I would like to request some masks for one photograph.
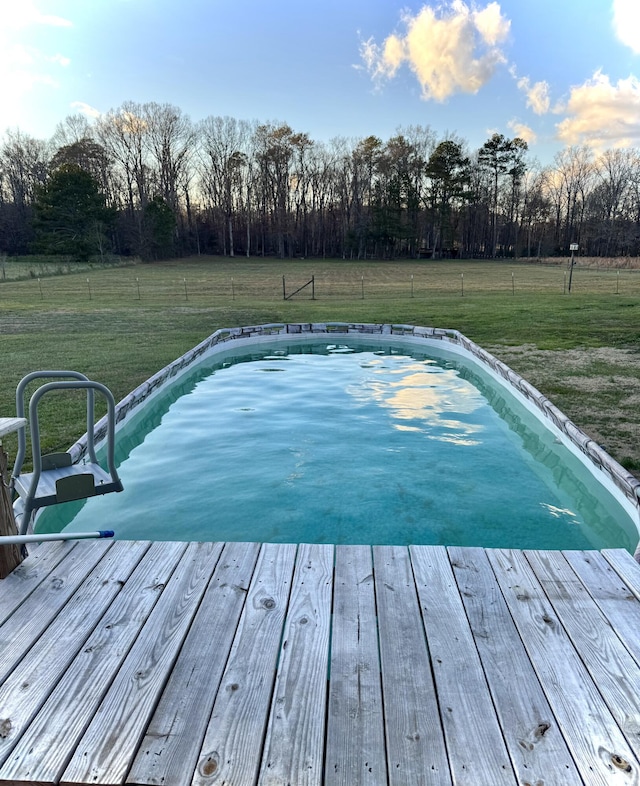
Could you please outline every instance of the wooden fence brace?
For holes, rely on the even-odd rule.
[[[305,288],[310,285],[312,289],[312,295],[311,299],[315,301],[315,276],[312,276],[310,280],[304,284],[288,295],[286,293],[285,277],[283,274],[283,299],[288,300]]]

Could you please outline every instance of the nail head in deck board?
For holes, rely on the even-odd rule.
[[[512,786],[514,775],[483,670],[446,551],[436,547],[412,546],[410,552],[433,668],[435,683],[440,706],[446,708],[442,715],[445,738],[455,782],[482,786],[486,784]]]
[[[334,546],[300,544],[284,629],[280,660],[278,667],[258,784],[294,784],[298,786],[318,786],[322,783],[329,642],[331,612]]]
[[[372,557],[370,546],[336,546],[330,679],[327,724],[327,744],[325,770],[325,786],[386,785],[387,781],[379,654]]]
[[[610,786],[614,784],[638,784],[638,772],[636,758],[610,712],[558,619],[524,555],[514,550],[490,550],[486,552],[520,635],[581,776],[587,786]],[[633,763],[631,773],[615,764],[615,756]]]
[[[212,712],[193,780],[193,786],[222,783],[233,784],[255,784],[259,769],[270,704],[296,556],[296,546],[291,544],[263,544],[246,602]]]
[[[55,688],[35,719],[24,732],[13,752],[0,770],[0,784],[11,784],[27,777],[38,783],[56,783],[136,637],[139,633],[186,548],[187,543],[153,543],[140,562]]]
[[[600,693],[627,739],[640,740],[640,674],[636,663],[561,552],[548,552],[543,555],[535,552],[524,552],[538,580],[543,587],[564,585],[572,591],[554,592],[550,600],[559,619]]]
[[[190,543],[172,576],[82,738],[61,779],[61,784],[121,784],[145,731],[216,564],[215,555],[217,543]]]
[[[581,781],[552,711],[541,687],[496,581],[484,549],[449,547],[447,551],[479,654],[505,740],[519,783],[549,783],[555,786],[574,786]],[[465,674],[461,678],[461,690],[468,688]]]
[[[138,752],[126,782],[130,784],[168,784],[182,786],[190,783],[194,771],[209,717],[246,598],[260,548],[258,543],[228,543],[206,590]]]
[[[390,786],[406,786],[410,784],[427,784],[435,786],[444,786],[451,783],[444,737],[421,614],[407,548],[392,546],[374,546],[373,551],[378,618],[388,770]]]
[[[108,550],[112,547],[114,542],[99,540],[85,543],[78,543],[41,584],[37,593],[32,593],[21,606],[18,614],[14,614],[6,620],[0,628],[0,682],[4,680],[28,650],[44,631]]]
[[[68,554],[75,547],[76,542],[69,540],[43,543],[30,548],[29,556],[8,576],[2,580],[0,595],[0,626],[47,577]]]
[[[87,635],[99,621],[137,564],[148,545],[117,542],[88,576],[50,625],[8,677],[0,689],[0,718],[7,717],[6,713],[10,713],[12,731],[0,738],[0,761],[4,762],[25,728],[31,721],[83,645]],[[65,727],[58,727],[63,733]]]

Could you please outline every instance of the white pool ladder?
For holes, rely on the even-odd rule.
[[[42,507],[124,490],[116,470],[114,454],[115,436],[115,401],[109,389],[100,383],[88,379],[83,373],[71,371],[37,371],[29,374],[20,381],[16,390],[16,410],[18,418],[25,418],[24,396],[27,385],[33,380],[43,378],[54,378],[58,381],[49,382],[38,388],[30,399],[28,421],[30,432],[33,462],[33,472],[20,474],[26,453],[26,422],[18,430],[18,449],[11,480],[11,492],[21,499],[23,507],[19,530],[20,535],[27,534],[34,512]],[[86,456],[81,463],[73,464],[71,454],[66,452],[41,455],[38,413],[38,404],[43,395],[54,390],[68,390],[85,389],[87,393],[87,447]],[[104,470],[97,461],[94,445],[94,391],[103,395],[107,404],[106,458],[108,470]]]

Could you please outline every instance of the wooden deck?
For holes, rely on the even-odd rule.
[[[0,784],[136,784],[241,786],[384,785],[566,786],[640,784],[640,567],[627,552],[528,552],[436,547],[356,547],[82,541],[41,545],[0,587]]]

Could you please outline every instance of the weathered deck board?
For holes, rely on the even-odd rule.
[[[373,569],[371,548],[367,546],[352,546],[338,549],[336,555],[330,678],[328,709],[328,722],[325,779],[326,786],[375,786],[387,784],[382,697]]]
[[[193,782],[194,786],[205,786],[217,783],[240,784],[254,784],[258,775],[273,686],[295,562],[296,549],[294,545],[264,544],[221,684],[209,722]]]
[[[640,602],[612,567],[602,554],[591,552],[564,552],[565,557],[587,588],[590,594],[616,633],[636,660],[640,665]]]
[[[206,591],[159,703],[150,722],[128,778],[130,784],[171,784],[177,786],[190,782],[210,714],[244,603],[260,546],[255,543],[232,543],[225,547],[224,554]]]
[[[480,548],[450,548],[448,550],[453,569],[496,709],[496,713],[505,737],[505,741],[520,783],[551,783],[555,786],[573,786],[580,783],[580,777],[529,659],[496,580],[485,551]]]
[[[458,548],[101,542],[87,541],[74,545],[44,544],[0,585],[0,659],[5,680],[0,683],[0,784],[93,784],[97,786],[410,786],[519,786],[544,783],[559,786],[640,786],[640,568],[626,552],[524,552]]]
[[[636,663],[563,555],[559,552],[524,552],[526,556],[570,639],[616,722],[628,740],[640,740],[640,674]]]
[[[123,782],[184,639],[210,578],[217,554],[217,544],[205,544],[195,543],[188,546],[180,564],[168,582],[166,587],[79,743],[61,779],[64,785],[93,783],[118,784]]]
[[[441,712],[450,764],[455,782],[481,786],[489,782],[496,786],[504,786],[513,783],[514,775],[494,709],[486,679],[446,552],[436,547],[419,546],[411,548],[413,567],[431,656],[431,660]]]
[[[524,644],[584,782],[589,786],[638,783],[639,766],[634,754],[590,676],[579,654],[575,649],[529,564],[522,552],[495,550],[488,553],[507,603]]]
[[[379,622],[379,632],[389,779],[390,786],[404,786],[408,784],[443,786],[451,782],[440,713],[432,673],[432,668],[422,622],[409,554],[406,548],[376,546],[374,550],[375,583]]]
[[[295,784],[299,786],[318,786],[322,783],[326,700],[332,593],[334,550],[332,546],[301,544],[298,550],[298,558],[292,584],[288,617],[285,623],[284,633],[258,783],[263,784]]]
[[[31,649],[28,659],[24,659],[16,666],[0,688],[0,717],[10,717],[10,722],[0,740],[0,761],[4,760],[55,686],[107,609],[131,574],[147,548],[149,544],[131,544],[120,542],[114,545],[93,570]]]
[[[628,552],[619,549],[615,550],[603,550],[602,555],[612,567],[629,588],[636,598],[640,599],[640,564],[634,560]]]
[[[0,682],[3,682],[22,659],[24,655],[45,631],[50,623],[69,600],[106,552],[112,547],[113,543],[108,541],[96,541],[97,548],[87,549],[74,547],[69,554],[47,577],[39,586],[39,591],[30,594],[19,608],[19,613],[12,614],[0,628]]]
[[[184,543],[152,544],[127,583],[127,591],[119,594],[59,682],[33,723],[29,726],[0,771],[0,783],[7,784],[28,778],[40,783],[57,783],[67,763],[114,677],[154,606],[186,548]]]
[[[0,626],[48,576],[76,545],[75,541],[59,541],[51,544],[53,548],[37,549],[7,577],[2,580],[2,590],[0,594]]]

